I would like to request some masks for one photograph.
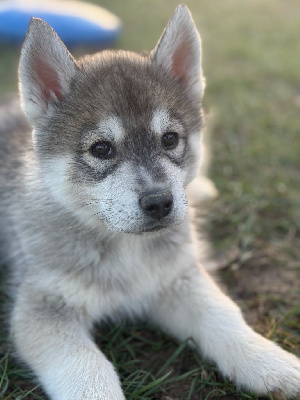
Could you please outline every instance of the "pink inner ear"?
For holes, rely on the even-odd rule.
[[[42,60],[38,59],[36,61],[36,72],[39,79],[44,86],[41,88],[44,99],[48,104],[52,100],[51,92],[53,92],[57,99],[61,101],[63,96],[62,93],[62,88],[58,76],[57,72],[50,66]]]
[[[173,75],[182,83],[185,83],[187,80],[187,58],[188,54],[187,50],[187,46],[183,43],[182,45],[177,48],[173,56],[172,71]]]

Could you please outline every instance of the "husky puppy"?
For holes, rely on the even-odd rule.
[[[32,19],[22,51],[19,70],[22,107],[33,130],[22,119],[16,110],[11,116],[3,111],[1,126],[1,154],[0,207],[2,252],[11,265],[14,301],[11,317],[11,332],[18,354],[31,368],[52,400],[123,400],[124,396],[116,371],[94,342],[90,333],[95,321],[124,317],[137,318],[142,316],[182,341],[192,336],[199,350],[206,357],[216,363],[223,375],[235,381],[238,386],[259,394],[275,393],[284,398],[295,397],[300,391],[300,360],[253,331],[245,322],[238,307],[221,291],[208,274],[195,260],[196,249],[187,215],[186,187],[196,175],[200,158],[201,104],[205,84],[201,69],[201,49],[199,35],[187,8],[181,5],[176,10],[155,48],[148,57],[125,51],[107,51],[77,60],[72,57],[55,32],[41,19]]]

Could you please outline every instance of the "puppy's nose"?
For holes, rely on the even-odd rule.
[[[172,208],[173,204],[173,197],[170,191],[154,191],[152,192],[148,192],[142,195],[139,200],[140,206],[146,214],[154,219],[160,220],[161,219],[169,214]]]

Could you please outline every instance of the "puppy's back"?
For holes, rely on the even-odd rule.
[[[3,180],[7,181],[8,184],[14,176],[16,171],[21,165],[22,161],[20,156],[31,149],[31,133],[32,129],[27,120],[21,108],[17,95],[13,94],[8,94],[1,99],[0,104],[0,163],[1,173],[0,182],[1,188],[4,183]]]

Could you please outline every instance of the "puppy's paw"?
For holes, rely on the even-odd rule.
[[[235,380],[236,384],[258,394],[266,395],[270,392],[275,400],[292,399],[300,397],[300,359],[293,355],[285,351],[272,342],[256,334],[252,339],[244,348],[240,348],[241,353],[241,357],[240,361],[234,370],[232,378]]]

